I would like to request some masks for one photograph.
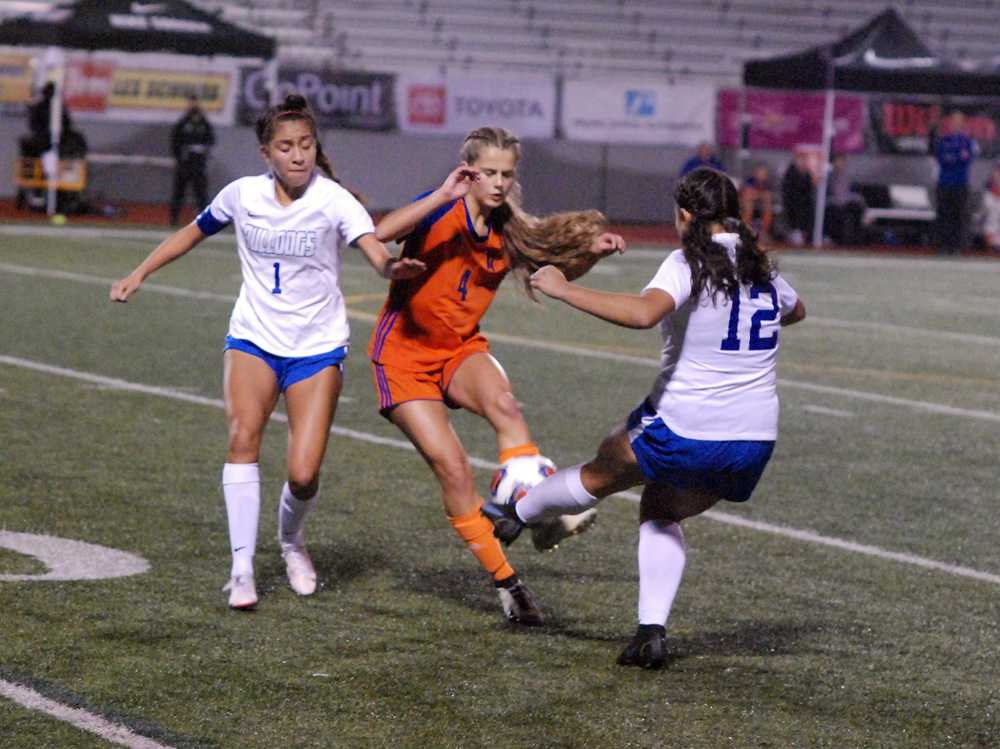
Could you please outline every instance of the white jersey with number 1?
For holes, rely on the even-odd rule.
[[[660,323],[663,342],[660,374],[649,399],[661,419],[676,434],[690,439],[723,441],[734,440],[773,440],[777,439],[778,409],[775,369],[779,340],[780,318],[794,309],[798,295],[779,274],[766,284],[740,287],[739,296],[730,301],[721,291],[715,298],[704,289],[697,299],[691,297],[692,285],[691,272],[682,250],[676,250],[668,256],[646,288],[666,291],[674,300],[677,308]],[[736,234],[715,234],[712,239],[728,248],[731,258],[735,258]]]
[[[274,178],[269,174],[241,178],[226,186],[196,220],[201,231],[209,236],[234,222],[243,281],[230,321],[229,336],[249,340],[268,353],[285,357],[305,357],[329,352],[348,343],[349,335],[346,307],[339,283],[342,249],[365,234],[375,232],[372,220],[362,205],[344,187],[316,172],[302,196],[285,207],[276,199]]]

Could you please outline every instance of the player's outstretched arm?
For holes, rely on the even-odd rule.
[[[422,261],[411,258],[400,258],[392,256],[382,242],[378,240],[375,234],[367,233],[356,239],[353,244],[361,250],[370,264],[385,279],[404,279],[418,276],[426,270],[426,266]]]
[[[130,296],[136,292],[147,277],[160,268],[187,253],[207,236],[199,229],[196,223],[192,222],[167,237],[128,275],[112,285],[109,296],[111,302],[126,302]]]
[[[467,194],[473,182],[479,179],[479,172],[465,164],[461,164],[452,171],[440,187],[422,198],[414,202],[393,211],[384,216],[376,228],[376,236],[378,240],[384,242],[398,239],[411,233],[420,221],[440,207]]]
[[[531,287],[551,297],[562,301],[575,308],[617,325],[632,328],[651,328],[675,309],[675,300],[666,292],[656,289],[645,290],[641,295],[624,294],[585,288],[567,280],[562,272],[553,266],[543,266],[529,278]]]

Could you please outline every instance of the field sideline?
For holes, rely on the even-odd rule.
[[[42,574],[44,564],[0,546],[0,605],[6,613],[0,660],[0,716],[7,746],[93,746],[96,734],[41,711],[44,702],[83,710],[126,746],[457,746],[818,746],[996,746],[1000,697],[987,653],[997,652],[1000,572],[995,553],[1000,377],[997,372],[998,262],[783,252],[778,261],[809,307],[810,320],[783,335],[782,438],[761,487],[747,506],[726,506],[688,524],[689,566],[670,627],[673,664],[659,675],[622,671],[612,660],[634,617],[634,504],[609,500],[594,531],[545,556],[515,544],[511,558],[538,594],[552,622],[540,632],[520,632],[503,625],[494,597],[446,526],[430,475],[399,433],[377,417],[362,350],[385,288],[356,255],[345,260],[345,292],[351,301],[354,351],[326,465],[323,497],[309,532],[324,587],[313,600],[298,601],[285,586],[273,546],[273,507],[284,457],[280,411],[264,442],[265,507],[258,556],[263,600],[256,615],[226,612],[221,587],[228,565],[218,474],[226,430],[221,415],[220,342],[239,278],[229,241],[215,241],[162,272],[128,306],[106,304],[107,284],[132,267],[160,233],[0,226],[0,287],[6,320],[0,339],[0,529],[50,535],[137,553],[152,566],[146,574],[96,581],[5,581],[2,576]],[[580,461],[649,387],[657,349],[655,333],[621,332],[550,303],[534,306],[508,281],[484,326],[546,453],[562,465]],[[663,250],[638,250],[604,264],[586,283],[614,290],[636,290],[653,274]],[[455,421],[486,487],[495,447],[476,419]]]

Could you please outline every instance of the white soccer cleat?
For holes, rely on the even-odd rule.
[[[596,510],[591,508],[575,515],[562,515],[554,519],[529,526],[531,531],[533,544],[538,551],[547,551],[555,549],[561,541],[574,535],[581,534],[594,525],[597,515]]]
[[[287,575],[290,587],[297,594],[301,596],[313,595],[317,586],[317,575],[312,562],[304,547],[288,547],[283,550],[282,555],[285,561]]]
[[[230,608],[240,610],[245,610],[254,608],[258,601],[253,575],[238,575],[230,578],[229,582],[223,587],[223,591],[227,591],[230,593],[228,604]]]

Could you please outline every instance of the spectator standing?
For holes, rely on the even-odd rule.
[[[189,108],[173,128],[171,136],[171,146],[176,165],[173,190],[170,208],[170,220],[172,225],[177,225],[188,184],[192,186],[196,202],[196,209],[200,210],[208,205],[207,179],[206,170],[209,150],[215,143],[214,130],[199,106],[197,98],[193,96],[189,98]]]
[[[967,247],[967,210],[969,190],[969,170],[976,153],[976,144],[965,132],[965,116],[960,110],[952,110],[947,117],[943,134],[932,131],[931,151],[938,164],[936,240],[937,251],[941,254],[956,254]]]
[[[789,230],[788,241],[795,246],[802,246],[813,230],[815,207],[815,178],[809,167],[809,155],[804,149],[796,149],[782,180],[782,203],[786,224]]]
[[[699,144],[695,155],[688,159],[681,168],[680,175],[682,177],[700,167],[706,167],[714,169],[718,171],[724,171],[723,165],[716,155],[714,148],[708,141]]]
[[[836,154],[832,157],[827,189],[827,204],[825,214],[826,233],[837,243],[843,245],[856,244],[860,239],[861,220],[865,209],[865,202],[861,195],[851,190],[851,182],[846,169],[846,157],[842,154]]]

